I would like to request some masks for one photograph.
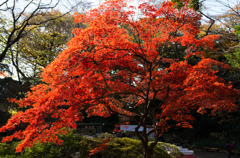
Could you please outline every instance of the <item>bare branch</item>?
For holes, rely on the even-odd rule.
[[[49,3],[43,3],[42,0],[37,1],[37,3],[33,0],[27,2],[22,9],[18,8],[17,9],[18,4],[16,0],[13,0],[11,4],[9,0],[6,0],[0,4],[0,11],[5,11],[9,10],[11,13],[12,23],[10,27],[6,29],[6,26],[2,26],[4,30],[8,30],[6,34],[7,35],[4,49],[3,50],[0,54],[0,64],[5,58],[7,53],[12,46],[18,41],[22,38],[26,36],[29,32],[43,24],[53,20],[55,20],[64,16],[70,13],[73,9],[78,7],[80,5],[84,5],[85,2],[83,1],[78,2],[77,5],[72,5],[69,9],[65,11],[65,13],[60,15],[56,17],[48,18],[46,20],[38,21],[33,22],[32,19],[37,16],[41,15],[43,11],[47,12],[52,9],[56,8],[59,4],[61,0],[57,0],[57,2],[53,2],[53,0],[49,1],[47,2]],[[29,15],[29,10],[32,8],[34,8]],[[89,5],[90,7],[90,3],[86,3]],[[19,13],[18,9],[21,9]],[[3,35],[0,36],[4,37]]]
[[[1,7],[5,5],[7,6],[7,4],[8,0],[5,1],[1,3],[0,2],[0,7]],[[6,7],[7,8],[3,9],[0,8],[0,11],[6,11],[10,8]]]
[[[240,16],[240,12],[238,10],[237,4],[238,5],[237,3],[236,6],[233,2],[231,3],[237,7],[235,8],[231,6],[229,1],[225,2],[221,0],[216,0],[216,2],[220,3],[220,4],[229,9],[233,12],[236,13],[237,16]]]
[[[0,2],[0,7],[7,3],[9,1],[7,0],[5,1],[1,3]]]
[[[206,32],[206,35],[208,35],[208,33],[209,33],[211,28],[215,22],[215,20],[205,14],[201,11],[199,9],[200,14],[201,14],[207,18],[211,21],[211,23]]]

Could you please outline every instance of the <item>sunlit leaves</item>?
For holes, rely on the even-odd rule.
[[[81,22],[87,25],[87,29],[77,28],[73,31],[75,35],[69,42],[67,48],[49,65],[45,68],[42,76],[44,84],[33,87],[27,98],[17,101],[20,106],[30,106],[33,107],[15,116],[0,130],[13,129],[15,125],[21,122],[28,122],[27,128],[5,139],[5,141],[18,137],[24,140],[18,147],[19,151],[39,140],[44,142],[49,141],[57,143],[62,143],[55,135],[66,132],[61,128],[76,128],[75,121],[83,119],[80,111],[85,110],[89,116],[97,115],[107,117],[115,113],[131,118],[138,126],[142,126],[146,129],[147,125],[153,129],[157,136],[172,126],[169,121],[178,126],[185,127],[191,127],[190,123],[195,119],[191,114],[191,110],[197,110],[203,114],[205,109],[211,109],[217,112],[221,110],[234,110],[235,106],[233,102],[239,97],[239,91],[232,89],[230,85],[215,75],[219,67],[229,68],[228,66],[210,59],[205,59],[203,49],[211,49],[218,36],[212,35],[199,39],[195,38],[199,32],[200,16],[194,11],[185,6],[179,10],[174,8],[172,2],[164,2],[160,9],[145,2],[139,8],[144,16],[139,19],[134,18],[135,14],[125,0],[109,0],[97,8],[91,10],[85,15],[74,13],[75,22]],[[202,60],[198,63],[190,65],[183,58],[169,58],[170,54],[182,55],[186,59],[196,55]],[[148,147],[148,140],[139,135],[143,143]],[[147,137],[151,133],[144,130],[143,135]],[[16,118],[20,119],[14,122]]]

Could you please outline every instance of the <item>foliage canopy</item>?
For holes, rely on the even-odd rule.
[[[5,126],[0,129],[1,133],[7,130],[14,130],[16,126],[22,122],[27,123],[26,129],[22,131],[17,131],[12,135],[4,138],[3,142],[9,141],[15,138],[23,140],[16,150],[20,151],[27,147],[32,146],[34,142],[53,142],[59,144],[63,143],[55,134],[67,134],[67,128],[76,128],[75,122],[83,119],[81,110],[86,111],[90,117],[94,115],[108,117],[114,113],[127,116],[138,125],[135,130],[143,145],[144,151],[144,157],[151,157],[154,147],[157,143],[157,139],[149,145],[148,136],[154,132],[156,139],[164,131],[174,126],[189,127],[194,118],[191,114],[192,110],[202,113],[209,109],[213,112],[230,111],[236,108],[234,101],[239,98],[239,91],[232,88],[231,84],[216,76],[218,67],[231,68],[224,64],[204,57],[204,50],[212,49],[218,36],[214,35],[208,35],[201,39],[195,38],[199,32],[200,21],[201,16],[189,8],[187,3],[179,10],[174,8],[174,2],[164,2],[161,8],[157,8],[146,1],[139,6],[143,18],[136,19],[134,6],[129,6],[128,0],[109,0],[97,8],[91,10],[85,14],[74,14],[75,22],[87,24],[88,28],[79,28],[74,30],[75,37],[70,40],[66,49],[49,65],[45,68],[41,78],[44,83],[32,88],[32,93],[28,92],[28,97],[18,101],[20,107],[28,106],[32,107],[24,112],[20,112],[12,117]],[[201,57],[202,61],[190,65],[187,61],[195,56]],[[180,61],[176,58],[169,58],[169,54],[184,55],[186,60]],[[137,132],[141,125],[143,127],[142,136]],[[185,47],[185,51],[178,51],[179,46]],[[169,45],[174,45],[175,49],[168,50]],[[149,132],[146,128],[152,128]]]

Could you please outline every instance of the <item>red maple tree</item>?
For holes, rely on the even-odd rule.
[[[22,131],[17,131],[13,134],[4,138],[2,142],[11,141],[14,137],[23,140],[16,150],[20,151],[36,142],[53,142],[59,144],[63,142],[55,135],[68,133],[68,128],[76,128],[75,122],[84,119],[80,111],[85,110],[89,116],[95,115],[104,117],[108,117],[114,113],[127,116],[138,125],[135,130],[144,147],[144,157],[150,157],[157,142],[148,143],[148,137],[151,133],[155,133],[156,138],[173,125],[167,124],[170,120],[175,125],[183,127],[192,127],[189,123],[194,120],[190,110],[195,110],[203,114],[206,109],[211,109],[213,113],[224,110],[229,111],[236,109],[234,101],[239,98],[239,91],[232,88],[231,84],[226,82],[215,75],[218,67],[231,68],[227,65],[204,57],[204,51],[213,48],[215,39],[219,36],[210,35],[198,40],[199,27],[201,16],[189,8],[186,1],[185,6],[178,10],[174,8],[172,2],[164,2],[159,9],[147,2],[142,2],[139,8],[142,17],[136,20],[136,9],[129,5],[129,0],[109,0],[98,7],[89,11],[85,14],[74,14],[75,22],[87,24],[87,28],[74,30],[75,37],[68,44],[68,48],[61,53],[52,63],[45,68],[42,77],[43,84],[35,85],[24,99],[17,101],[20,107],[30,106],[31,108],[24,112],[20,112],[12,117],[5,126],[1,127],[0,131],[13,130],[22,122],[27,123],[26,129]],[[188,59],[194,56],[202,57],[201,61],[195,64],[188,64]],[[141,125],[143,127],[142,136],[137,132]],[[185,56],[183,61],[177,60],[181,56]],[[180,46],[186,49],[182,51],[178,50]],[[176,58],[169,58],[172,54]],[[167,49],[173,46],[176,49]],[[153,129],[147,132],[147,128]]]

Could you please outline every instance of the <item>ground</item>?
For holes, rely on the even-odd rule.
[[[227,158],[228,154],[227,156],[227,152],[212,152],[197,150],[198,149],[194,150],[194,156],[197,158]],[[240,157],[239,157],[232,155],[231,158],[240,158]]]

